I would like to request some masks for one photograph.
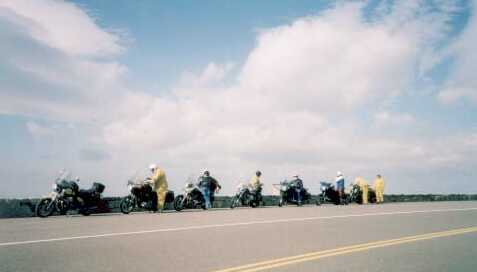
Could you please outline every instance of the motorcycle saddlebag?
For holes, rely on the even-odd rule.
[[[174,192],[172,191],[167,191],[165,201],[166,203],[173,202],[175,197],[174,196]]]

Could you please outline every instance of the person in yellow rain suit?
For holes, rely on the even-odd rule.
[[[375,181],[374,182],[374,187],[376,194],[376,203],[380,203],[384,202],[384,188],[385,184],[384,180],[381,175],[378,174]]]
[[[152,172],[152,176],[149,178],[152,185],[153,189],[157,194],[157,208],[160,212],[164,207],[164,205],[168,188],[167,178],[166,177],[165,172],[156,165],[155,164],[151,164],[149,168]]]
[[[368,182],[361,177],[357,177],[355,180],[355,184],[356,184],[360,187],[362,194],[362,204],[368,204],[368,191],[369,187]]]
[[[261,178],[261,173],[260,171],[256,171],[256,173],[251,179],[249,183],[252,189],[255,190],[259,189],[260,185],[261,187],[260,176]]]

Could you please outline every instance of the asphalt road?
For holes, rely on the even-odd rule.
[[[158,214],[142,213],[127,215],[100,215],[85,217],[79,216],[46,218],[0,219],[0,271],[220,271],[224,272],[251,271],[477,271],[477,202],[440,202],[357,206],[315,206],[204,211],[192,211]]]

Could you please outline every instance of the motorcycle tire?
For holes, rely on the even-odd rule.
[[[56,206],[52,203],[52,199],[48,198],[44,198],[40,200],[36,207],[36,214],[38,217],[45,218],[52,215],[54,211]]]
[[[182,202],[184,197],[183,195],[178,195],[174,200],[174,208],[176,211],[180,211],[183,210]]]
[[[132,211],[134,207],[133,202],[130,196],[127,196],[122,199],[120,203],[120,209],[123,214],[128,214]]]
[[[250,207],[255,208],[259,206],[259,202],[254,200],[250,202]]]
[[[231,201],[230,208],[233,209],[238,206],[236,202],[237,202],[238,198],[237,197],[233,197]]]
[[[280,198],[278,205],[280,207],[281,207],[286,204],[284,199],[282,198]]]

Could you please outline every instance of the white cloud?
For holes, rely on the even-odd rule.
[[[113,60],[106,60],[101,58],[117,54],[123,50],[119,42],[119,37],[103,30],[95,24],[94,20],[74,4],[57,1],[1,1],[0,6],[0,69],[4,77],[0,78],[2,90],[0,94],[0,112],[4,114],[17,114],[29,116],[40,116],[46,119],[79,122],[93,122],[104,119],[115,102],[115,97],[122,96],[125,91],[123,78],[127,68]]]
[[[319,16],[300,19],[288,25],[264,31],[259,35],[256,48],[251,52],[240,76],[241,83],[245,89],[266,95],[271,101],[283,107],[304,108],[315,111],[324,111],[349,110],[370,100],[399,94],[408,87],[412,79],[414,62],[422,45],[412,31],[396,31],[384,24],[373,24],[365,22],[360,14],[361,4],[347,4],[328,11]]]
[[[92,17],[73,3],[51,0],[34,1],[22,0],[3,0],[0,4],[0,9],[6,10],[12,12],[11,17],[24,27],[34,39],[50,47],[58,49],[67,54],[77,56],[102,57],[114,55],[121,53],[124,49],[119,43],[120,39],[117,35],[99,28]]]

